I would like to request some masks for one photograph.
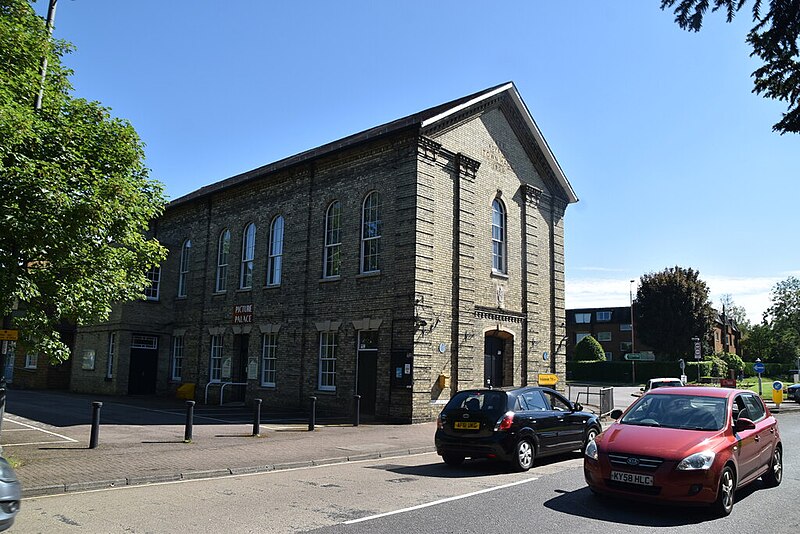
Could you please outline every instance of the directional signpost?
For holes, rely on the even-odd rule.
[[[753,366],[753,370],[758,374],[759,396],[763,395],[762,394],[762,379],[761,375],[765,370],[765,365],[761,362],[760,358],[757,358]]]

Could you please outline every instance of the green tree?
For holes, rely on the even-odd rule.
[[[698,337],[703,340],[711,329],[714,313],[708,297],[709,292],[706,283],[699,278],[699,272],[676,266],[657,273],[649,273],[641,277],[634,306],[635,320],[637,327],[637,337],[661,357],[669,359],[688,358],[693,352],[692,337]]]
[[[771,328],[766,322],[752,327],[747,337],[742,341],[743,355],[748,361],[752,362],[759,358],[764,361],[770,361],[775,345]]]
[[[605,360],[605,352],[602,346],[595,338],[590,335],[587,335],[575,346],[575,360],[580,361],[592,361]]]
[[[752,10],[754,25],[747,34],[746,42],[752,47],[751,56],[757,56],[763,64],[752,73],[754,80],[754,92],[788,104],[788,110],[780,121],[773,126],[773,130],[782,133],[800,133],[800,54],[798,50],[798,42],[800,38],[800,3],[796,0],[771,0],[767,3],[760,0],[752,0]],[[709,6],[713,3],[712,12],[720,10],[726,13],[727,22],[731,22],[735,16],[746,4],[748,0],[661,0],[661,10],[674,7],[675,21],[683,30],[699,32]],[[768,4],[768,9],[762,10],[764,4]]]
[[[721,309],[719,310],[721,314],[724,312],[726,317],[733,320],[744,338],[752,326],[752,325],[747,316],[745,308],[736,304],[730,294],[723,294],[720,299]]]
[[[149,222],[161,212],[164,202],[161,184],[150,179],[143,163],[143,145],[129,122],[111,116],[108,107],[71,96],[70,73],[60,60],[71,47],[65,42],[51,40],[45,24],[26,0],[0,0],[0,313],[8,327],[14,307],[21,307],[24,315],[14,314],[13,326],[20,329],[21,341],[60,361],[70,354],[56,331],[62,320],[80,324],[105,320],[114,302],[140,298],[147,281],[144,272],[164,259],[166,250],[147,234]],[[40,67],[45,56],[48,64],[41,109],[34,109],[34,99],[41,86]]]

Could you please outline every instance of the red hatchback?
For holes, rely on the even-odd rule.
[[[657,502],[711,505],[719,515],[728,515],[733,509],[735,490],[761,477],[767,486],[778,486],[782,478],[782,447],[777,422],[757,394],[749,391],[707,387],[671,387],[654,390],[641,397],[623,413],[617,410],[611,414],[617,420],[586,447],[584,462],[584,476],[591,490],[596,493]]]

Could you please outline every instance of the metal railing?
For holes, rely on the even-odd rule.
[[[576,389],[578,390],[575,396],[575,402],[581,402],[581,396],[585,397],[584,404],[598,408],[601,416],[607,415],[614,409],[614,398],[613,387],[604,387],[584,385],[568,385],[569,390],[568,395],[572,399],[572,392]]]
[[[223,404],[224,392],[225,386],[245,386],[248,384],[246,382],[242,383],[233,382],[229,381],[228,382],[218,381],[211,381],[206,385],[205,389],[204,400],[204,404],[208,404],[208,391],[210,386],[215,385],[220,385],[219,405]]]

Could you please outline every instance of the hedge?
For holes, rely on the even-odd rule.
[[[572,381],[581,382],[634,383],[633,372],[634,361],[566,361],[566,379]],[[643,383],[651,378],[664,377],[680,377],[681,371],[678,362],[646,361],[635,361],[635,383]],[[713,361],[687,361],[684,373],[690,381],[696,381],[698,376],[697,366],[700,365],[700,377],[710,377],[713,366]],[[786,375],[794,366],[787,364],[765,363],[765,371],[761,376],[778,377]],[[745,376],[754,376],[753,367],[753,362],[745,362]]]

